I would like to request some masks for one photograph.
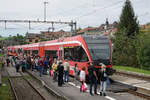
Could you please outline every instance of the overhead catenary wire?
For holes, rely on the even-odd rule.
[[[122,3],[124,1],[118,1],[116,2],[101,8],[95,9],[92,11],[79,16],[78,16],[72,19],[75,20],[76,20],[83,17],[88,16],[96,12],[100,9],[104,9],[109,8],[113,6],[117,6],[115,5]]]

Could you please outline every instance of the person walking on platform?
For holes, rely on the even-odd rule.
[[[47,67],[48,65],[46,57],[45,56],[43,63],[44,69],[43,74],[47,74]]]
[[[64,71],[64,67],[61,60],[60,61],[58,65],[58,86],[62,86],[63,82],[63,77]]]
[[[10,61],[8,56],[6,59],[7,68],[8,66],[9,68]]]
[[[35,68],[38,72],[38,57],[36,57],[35,60]]]
[[[16,72],[19,72],[20,66],[21,65],[20,62],[21,62],[17,56],[16,61]]]
[[[53,69],[51,68],[52,66],[53,60],[51,56],[49,59],[49,69]]]
[[[101,67],[100,76],[100,96],[103,96],[101,95],[106,96],[106,86],[107,86],[106,82],[107,78],[106,67],[103,63],[101,63]]]
[[[74,82],[76,86],[76,84],[77,76],[79,71],[77,69],[77,63],[75,63],[74,70]]]
[[[69,66],[68,59],[66,59],[66,61],[64,63],[64,82],[68,82],[69,78]]]
[[[50,77],[53,76],[52,66],[53,60],[51,56],[49,59],[49,73]]]
[[[42,58],[40,58],[38,62],[39,67],[38,67],[40,74],[40,78],[42,76],[42,72],[43,64]]]
[[[56,73],[57,69],[57,62],[55,58],[53,65],[52,64],[53,76],[53,80],[57,81],[56,80],[57,76],[57,71]]]
[[[82,91],[85,92],[86,91],[85,82],[85,67],[82,67],[82,69],[80,73],[80,82],[81,80],[80,92]]]
[[[90,84],[90,95],[93,96],[92,89],[93,83],[94,85],[94,92],[97,96],[97,82],[98,78],[96,72],[96,68],[95,70],[94,66],[92,62],[88,63],[90,64],[88,68],[88,72]]]
[[[31,67],[32,63],[31,58],[29,54],[27,57],[27,68],[30,69],[31,69]]]
[[[27,68],[27,64],[25,59],[24,57],[22,64],[22,72],[25,72],[26,68]]]

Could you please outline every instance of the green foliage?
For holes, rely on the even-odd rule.
[[[139,34],[138,37],[137,46],[136,44],[137,54],[137,60],[140,67],[145,69],[149,69],[150,71],[150,45],[149,47],[150,43],[150,31],[147,31],[149,32]]]
[[[21,35],[17,34],[17,36],[10,36],[6,38],[5,38],[1,41],[3,41],[3,46],[17,45],[21,45],[26,44],[25,39],[25,37]]]
[[[120,17],[120,21],[118,27],[119,34],[120,32],[121,34],[123,30],[124,31],[124,35],[128,36],[129,37],[136,36],[139,32],[139,25],[137,21],[137,17],[135,17],[134,11],[132,6],[130,0],[126,0],[125,4],[122,10],[122,13]]]
[[[136,49],[135,44],[136,44],[136,40],[126,37],[123,35],[117,35],[115,39],[113,40],[114,42],[114,48],[113,59],[113,63],[116,65],[131,66],[135,66],[137,65],[136,56],[136,51],[135,53]]]
[[[4,55],[0,53],[0,56],[2,56]]]
[[[83,29],[80,27],[75,31],[78,32]]]
[[[148,75],[150,75],[150,71],[142,69],[136,68],[134,68],[130,66],[131,67],[125,66],[113,66],[114,69],[123,71],[127,71],[140,73]]]
[[[40,40],[40,42],[47,41],[49,40],[44,38]]]
[[[12,93],[10,85],[8,81],[8,77],[2,77],[2,83],[6,84],[6,86],[0,86],[0,100],[14,100],[13,93]]]
[[[122,13],[120,17],[120,21],[118,27],[118,31],[115,35],[115,38],[113,40],[114,46],[113,61],[115,65],[132,66],[137,66],[138,64],[137,65],[136,48],[136,41],[137,41],[136,39],[139,32],[139,27],[137,26],[139,26],[137,22],[137,18],[135,16],[130,0],[126,0],[125,4],[122,10]]]

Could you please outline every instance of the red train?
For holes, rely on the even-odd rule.
[[[101,68],[100,63],[104,63],[107,67],[107,71],[109,71],[110,75],[113,71],[112,66],[112,44],[110,40],[107,37],[103,36],[95,36],[80,35],[71,37],[63,38],[62,38],[55,40],[43,42],[30,44],[25,45],[13,46],[9,46],[8,49],[10,51],[9,54],[12,55],[12,54],[16,56],[17,52],[21,51],[24,53],[37,54],[42,57],[45,56],[49,56],[54,58],[58,58],[62,60],[64,62],[67,58],[70,65],[70,75],[74,75],[74,66],[77,62],[78,68],[77,66],[78,70],[81,70],[83,66],[86,67],[86,73],[87,75],[88,63],[92,61],[94,64],[96,68]]]

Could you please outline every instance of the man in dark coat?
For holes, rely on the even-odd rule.
[[[88,68],[88,72],[90,84],[90,95],[92,96],[93,95],[92,92],[92,87],[94,83],[94,92],[97,96],[97,82],[98,78],[96,73],[96,69],[94,67],[93,63],[91,61],[90,64]]]
[[[57,72],[58,70],[58,86],[62,86],[63,82],[63,77],[64,71],[64,67],[62,63],[62,61],[60,61],[58,67]]]

